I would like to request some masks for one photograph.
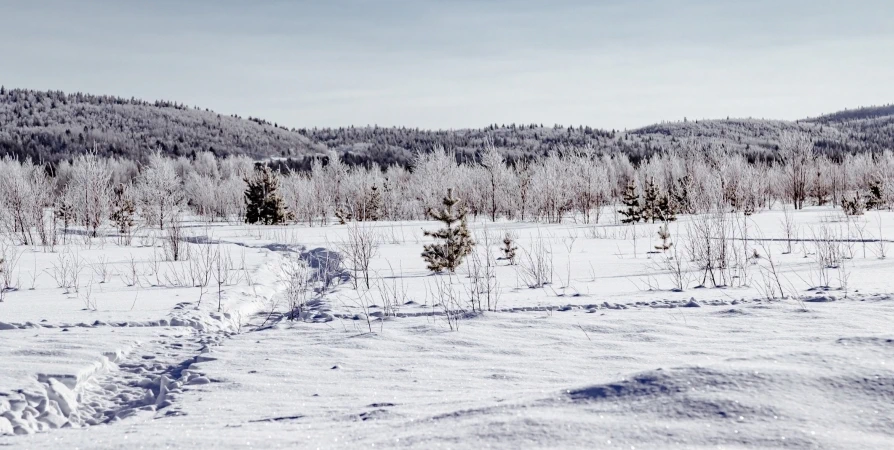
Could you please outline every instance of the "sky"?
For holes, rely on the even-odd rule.
[[[10,87],[171,100],[228,114],[258,117],[290,127],[369,125],[448,129],[514,123],[583,124],[606,129],[631,129],[662,121],[711,118],[748,117],[792,120],[855,107],[894,103],[894,0],[755,0],[734,2],[721,0],[481,0],[317,0],[313,1],[235,0],[0,0],[0,84]]]

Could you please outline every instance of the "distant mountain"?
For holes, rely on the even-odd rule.
[[[458,159],[473,159],[489,142],[501,149],[509,159],[534,158],[556,151],[561,152],[588,147],[600,152],[623,152],[635,161],[658,151],[676,148],[686,143],[711,144],[742,152],[754,159],[774,158],[778,137],[782,132],[799,131],[812,135],[819,151],[833,156],[846,152],[876,152],[894,148],[894,105],[854,109],[793,122],[757,119],[704,120],[660,123],[629,131],[606,130],[584,126],[525,124],[492,125],[479,129],[427,130],[399,127],[359,127],[291,129],[260,119],[223,115],[166,101],[149,102],[115,97],[13,89],[0,91],[0,154],[11,154],[51,163],[95,147],[100,154],[139,159],[156,149],[168,154],[188,156],[201,151],[211,151],[218,155],[243,154],[258,159],[273,160],[292,168],[307,168],[312,158],[335,150],[348,164],[409,164],[416,152],[426,152],[438,147],[455,150]]]

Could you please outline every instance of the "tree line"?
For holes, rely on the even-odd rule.
[[[301,223],[314,226],[355,221],[422,220],[441,208],[446,191],[470,217],[501,220],[598,223],[604,214],[618,214],[617,221],[666,221],[679,215],[724,210],[755,214],[781,201],[801,208],[810,205],[840,205],[854,215],[871,208],[890,208],[894,201],[894,156],[893,152],[848,154],[837,160],[818,153],[811,137],[801,132],[781,135],[777,160],[753,161],[720,145],[685,139],[675,150],[657,153],[634,164],[628,156],[587,148],[561,153],[553,152],[538,160],[509,161],[495,145],[489,145],[472,160],[458,163],[455,153],[441,148],[415,154],[410,169],[400,164],[383,167],[348,166],[336,153],[313,161],[309,170],[280,173],[245,156],[216,157],[211,151],[173,158],[156,150],[142,162],[88,152],[57,164],[53,172],[36,162],[8,155],[0,159],[0,228],[24,244],[52,245],[67,234],[63,231],[74,226],[92,235],[110,231],[127,237],[135,227],[165,228],[179,225],[187,215],[210,221],[242,221],[268,223]]]

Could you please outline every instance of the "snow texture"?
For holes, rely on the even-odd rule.
[[[458,317],[442,305],[438,285],[466,299],[470,281],[466,265],[454,275],[430,275],[419,255],[431,222],[372,223],[382,242],[371,265],[373,286],[365,296],[352,288],[347,270],[333,270],[345,257],[335,252],[351,225],[319,228],[215,225],[189,246],[215,245],[228,251],[240,276],[221,287],[173,286],[163,278],[189,263],[153,263],[154,247],[97,246],[75,249],[84,261],[94,264],[104,255],[117,275],[96,283],[88,303],[84,293],[57,287],[50,274],[59,254],[26,249],[17,268],[22,288],[6,294],[0,312],[0,445],[18,448],[221,448],[259,446],[266,448],[434,448],[893,448],[894,440],[894,307],[890,260],[874,253],[883,236],[840,244],[845,257],[831,275],[814,263],[817,243],[801,235],[790,254],[780,226],[781,211],[767,211],[749,219],[778,264],[784,292],[769,297],[761,286],[761,260],[750,267],[749,283],[703,288],[702,272],[692,269],[684,290],[674,289],[673,275],[657,263],[664,256],[652,250],[658,225],[541,225],[504,222],[471,224],[480,252],[484,235],[516,232],[521,253],[543,241],[553,265],[551,281],[531,289],[518,268],[500,260],[495,270],[499,298],[483,312],[466,305]],[[286,320],[282,266],[291,258],[306,262],[319,289],[311,295],[296,321]],[[849,226],[831,220],[830,209],[810,208],[793,214],[803,230]],[[867,214],[865,229],[894,236],[892,213]],[[140,264],[140,286],[125,281],[132,260]],[[680,246],[686,217],[669,228]],[[641,233],[637,245],[628,237],[630,232]]]

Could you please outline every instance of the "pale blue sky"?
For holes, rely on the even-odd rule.
[[[664,120],[735,117],[800,118],[850,107],[894,102],[894,1],[762,0],[735,2],[699,0],[559,1],[380,0],[308,1],[162,0],[149,2],[125,0],[0,0],[0,83],[10,87],[74,91],[176,101],[226,113],[260,117],[293,127],[381,124],[433,128],[481,127],[491,123],[585,124],[605,128],[633,128]]]

